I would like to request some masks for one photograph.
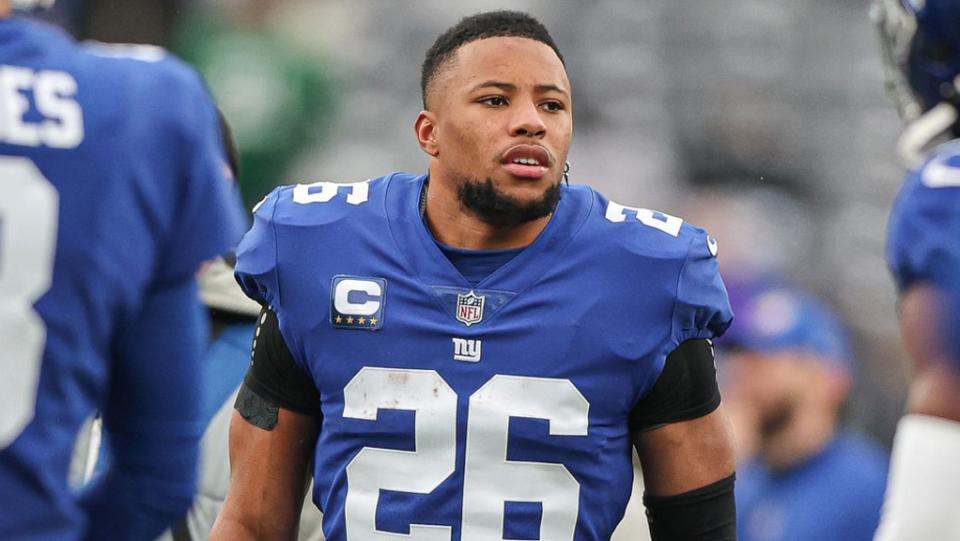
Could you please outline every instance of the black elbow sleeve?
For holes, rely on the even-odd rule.
[[[664,497],[644,495],[644,503],[647,509],[647,517],[653,541],[736,541],[736,514],[734,492],[735,475],[726,478],[701,488],[674,496]]]

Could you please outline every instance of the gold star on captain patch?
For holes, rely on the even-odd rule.
[[[375,326],[376,325],[378,320],[375,318],[370,318],[369,323],[373,326]]]
[[[361,316],[358,320],[358,324],[363,325],[366,323],[366,319],[365,318]]]
[[[352,316],[348,316],[346,321],[348,325],[349,324],[353,324],[353,320]]]
[[[338,315],[337,315],[335,319],[335,322],[338,324],[342,323],[342,317]]]

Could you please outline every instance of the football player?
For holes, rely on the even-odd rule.
[[[957,108],[960,102],[957,76],[960,72],[960,0],[897,1],[876,0],[873,12],[880,31],[887,70],[888,87],[907,126],[899,142],[900,155],[912,166],[893,207],[888,227],[887,259],[899,292],[899,318],[904,344],[913,369],[906,414],[898,424],[882,521],[876,537],[878,541],[917,539],[960,539],[960,516],[956,508],[956,490],[960,482],[960,357],[956,348],[960,330],[956,316],[960,295],[960,150]]]
[[[199,437],[199,358],[204,342],[204,322],[194,277],[202,262],[228,249],[242,233],[243,215],[221,146],[216,109],[198,73],[154,47],[80,46],[61,31],[16,15],[12,8],[52,2],[0,1],[0,184],[0,405],[0,540],[151,539],[186,511],[194,495]],[[112,464],[78,496],[68,488],[67,478],[74,441],[82,422],[95,410],[102,411],[105,436],[110,443]]]
[[[676,217],[611,201],[586,186],[563,183],[572,134],[572,90],[560,52],[544,26],[525,13],[500,11],[467,17],[441,35],[426,54],[421,77],[424,107],[413,125],[418,143],[429,158],[428,174],[391,173],[371,181],[346,184],[323,182],[278,188],[255,209],[255,223],[238,248],[237,275],[246,293],[266,306],[258,328],[252,364],[239,393],[231,431],[231,488],[211,537],[222,540],[292,538],[312,462],[314,502],[324,510],[324,533],[330,540],[607,540],[622,517],[632,484],[631,444],[637,447],[643,470],[652,537],[658,541],[685,539],[733,540],[735,535],[733,439],[720,404],[710,340],[725,331],[733,317],[717,268],[715,240]]]

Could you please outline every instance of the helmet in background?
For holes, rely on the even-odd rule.
[[[960,72],[960,0],[874,0],[871,15],[879,30],[885,68],[887,91],[896,104],[899,114],[909,124],[901,140],[900,155],[914,166],[923,148],[944,135],[953,138],[960,136],[957,111],[960,106],[960,93],[957,77]]]

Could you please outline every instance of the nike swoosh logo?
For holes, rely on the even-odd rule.
[[[711,236],[707,236],[707,240],[708,248],[712,256],[716,257],[718,252],[718,244],[716,240]]]

